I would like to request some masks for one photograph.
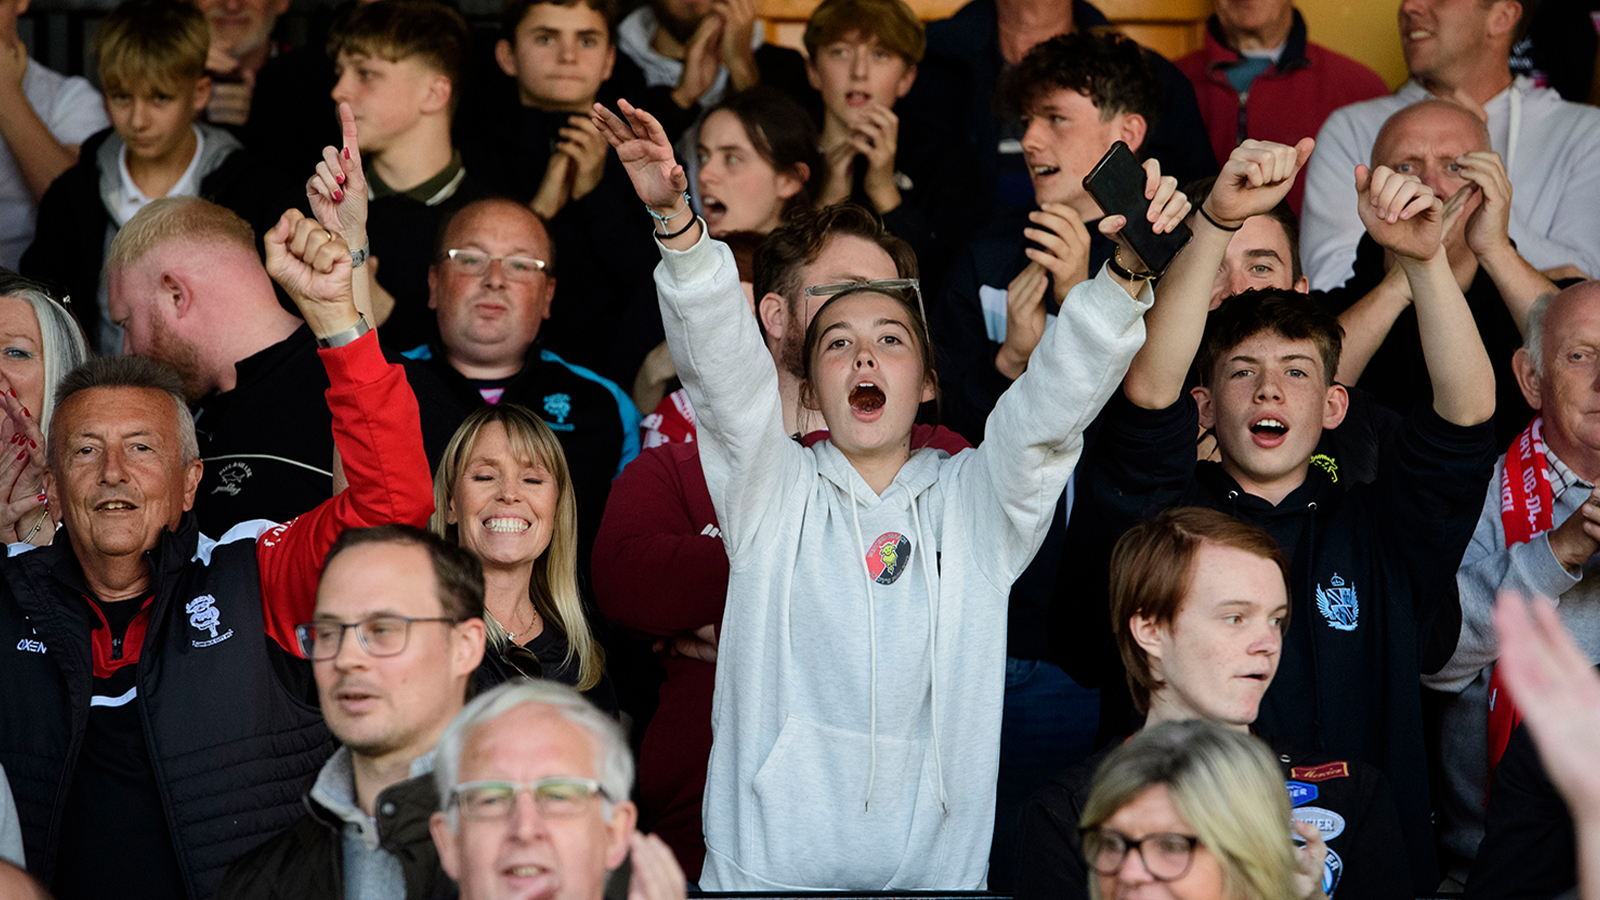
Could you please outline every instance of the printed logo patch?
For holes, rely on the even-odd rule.
[[[216,609],[214,596],[208,594],[192,599],[185,607],[185,612],[189,614],[189,621],[192,627],[201,632],[210,634],[207,640],[190,640],[193,647],[200,648],[209,647],[231,638],[235,632],[231,629],[219,635],[217,630],[221,627],[220,618],[220,611]]]
[[[231,496],[237,496],[242,490],[242,482],[253,474],[249,466],[241,461],[234,461],[226,464],[219,471],[220,484],[213,489],[212,494],[225,493]]]
[[[1316,800],[1319,795],[1319,789],[1314,785],[1296,781],[1287,781],[1286,785],[1291,802],[1291,806],[1297,807]]]
[[[558,424],[564,424],[566,419],[572,413],[571,398],[567,393],[555,393],[557,394],[546,395],[543,400],[543,408],[545,413],[556,418]]]
[[[1342,631],[1354,631],[1359,623],[1359,603],[1354,585],[1347,582],[1335,573],[1330,582],[1331,586],[1325,590],[1319,582],[1316,587],[1316,596],[1317,608],[1332,628]]]
[[[899,533],[887,532],[876,539],[866,555],[866,561],[869,573],[877,583],[886,585],[894,583],[905,569],[909,562],[912,550],[910,540]]]
[[[1294,821],[1304,822],[1314,825],[1319,831],[1324,841],[1329,841],[1339,836],[1345,830],[1345,820],[1341,815],[1330,810],[1313,806],[1306,806],[1293,809],[1291,817]]]
[[[1319,782],[1335,778],[1349,777],[1350,773],[1348,763],[1344,761],[1337,761],[1311,767],[1295,767],[1290,770],[1291,778],[1303,781],[1314,782]]]
[[[1324,893],[1332,900],[1342,877],[1342,860],[1335,851],[1330,848],[1327,852],[1323,882]]]
[[[43,654],[47,652],[47,647],[43,642],[35,639],[23,638],[17,644],[15,649],[19,651],[38,653]]]

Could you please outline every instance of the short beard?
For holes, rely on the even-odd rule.
[[[688,20],[672,17],[668,12],[664,3],[651,3],[652,8],[656,15],[658,27],[665,29],[675,40],[686,47],[700,24],[700,19]]]
[[[784,370],[796,378],[804,378],[806,374],[805,369],[805,329],[792,307],[786,301],[787,311],[787,319],[785,333],[779,344],[779,361]]]
[[[203,399],[211,392],[198,349],[194,343],[176,334],[167,328],[161,318],[151,315],[151,341],[147,357],[173,370],[183,383],[186,400],[192,405]]]

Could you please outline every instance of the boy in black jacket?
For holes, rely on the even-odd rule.
[[[1394,253],[1411,286],[1433,385],[1434,404],[1414,410],[1381,458],[1376,482],[1344,489],[1313,455],[1324,429],[1339,426],[1349,403],[1344,388],[1333,383],[1342,333],[1333,318],[1296,293],[1254,290],[1229,299],[1207,320],[1211,286],[1234,226],[1273,207],[1287,192],[1314,143],[1308,138],[1295,147],[1249,141],[1235,150],[1192,224],[1195,238],[1168,270],[1147,326],[1147,340],[1106,410],[1097,445],[1083,463],[1069,546],[1083,565],[1066,565],[1058,601],[1068,605],[1067,619],[1094,622],[1104,614],[1094,591],[1082,589],[1111,536],[1171,505],[1219,508],[1270,532],[1291,562],[1291,624],[1286,635],[1285,662],[1261,706],[1262,730],[1301,746],[1370,762],[1386,772],[1394,788],[1418,891],[1437,886],[1418,676],[1444,663],[1451,647],[1430,647],[1432,632],[1452,633],[1459,618],[1453,575],[1472,532],[1493,457],[1493,371],[1440,242],[1442,204],[1419,180],[1384,168],[1355,170],[1361,215],[1374,239]],[[1215,429],[1222,463],[1195,462],[1194,436],[1200,424]],[[1196,360],[1202,385],[1185,397],[1183,387],[1190,360]]]
[[[1145,724],[1201,718],[1240,730],[1253,730],[1262,697],[1276,674],[1289,621],[1288,562],[1270,534],[1215,510],[1178,507],[1128,532],[1118,544],[1111,560],[1111,620],[1119,652],[1127,667],[1127,683],[1139,709],[1149,715]],[[1412,896],[1410,871],[1390,790],[1380,771],[1359,761],[1309,752],[1263,735],[1281,762],[1296,821],[1315,825],[1328,848],[1321,879],[1325,895],[1366,900],[1409,900]],[[1018,838],[1017,900],[1086,900],[1088,876],[1078,826],[1096,769],[1112,748],[1108,747],[1054,779],[1025,806]]]
[[[85,140],[77,162],[53,183],[41,201],[34,241],[20,262],[20,271],[63,288],[76,301],[70,305],[95,351],[110,355],[122,350],[122,329],[109,317],[107,289],[100,279],[104,253],[115,233],[145,205],[164,196],[199,196],[235,211],[260,235],[276,223],[284,208],[302,205],[303,193],[292,177],[259,163],[227,130],[194,121],[209,101],[211,84],[205,70],[210,37],[205,15],[190,5],[169,0],[129,0],[112,11],[94,35],[99,75],[113,127]]]

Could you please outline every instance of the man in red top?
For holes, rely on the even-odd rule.
[[[1193,84],[1217,160],[1224,161],[1245,138],[1295,145],[1302,138],[1315,136],[1329,113],[1341,106],[1390,94],[1387,84],[1373,70],[1349,58],[1308,41],[1305,22],[1290,0],[1214,0],[1214,14],[1208,21],[1204,47],[1175,62]],[[1300,214],[1303,180],[1297,182],[1287,198],[1296,215]]]
[[[615,479],[593,551],[592,583],[602,611],[618,626],[658,637],[666,678],[640,753],[638,797],[642,827],[665,839],[692,880],[697,879],[705,856],[700,811],[712,738],[711,721],[716,635],[726,600],[729,563],[698,456],[698,445],[692,441],[647,448]],[[885,231],[875,215],[857,205],[843,204],[800,215],[771,233],[755,254],[754,277],[757,317],[777,369],[786,430],[809,444],[826,436],[821,414],[800,402],[801,351],[807,326],[828,295],[810,293],[806,288],[881,279],[916,278],[916,258],[908,244]],[[913,448],[929,446],[955,454],[969,445],[950,430],[917,425],[912,433]]]
[[[90,361],[64,378],[47,441],[46,494],[65,531],[53,544],[0,562],[0,618],[6,689],[0,692],[0,761],[15,793],[30,870],[60,898],[210,898],[225,868],[253,845],[299,817],[302,785],[333,749],[292,629],[310,618],[325,553],[345,527],[398,522],[421,526],[432,512],[432,495],[417,406],[400,367],[387,363],[352,298],[350,249],[341,239],[290,209],[265,237],[268,269],[295,302],[318,342],[330,382],[327,398],[349,488],[285,525],[252,520],[215,539],[200,534],[191,510],[203,469],[181,379],[146,358],[122,357]],[[149,253],[171,237],[155,234],[142,247]]]

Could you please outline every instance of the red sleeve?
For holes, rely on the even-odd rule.
[[[609,619],[625,628],[654,635],[675,635],[721,620],[727,592],[729,566],[695,445],[674,444],[645,450],[614,480],[592,554],[592,583],[600,608]]]
[[[386,362],[374,334],[369,334],[341,348],[318,350],[332,383],[325,396],[333,416],[333,437],[350,487],[310,511],[266,532],[257,540],[256,551],[267,632],[281,647],[299,655],[293,627],[312,618],[323,559],[338,536],[347,528],[396,523],[425,526],[433,510],[432,478],[423,448],[419,408],[401,367]]]

